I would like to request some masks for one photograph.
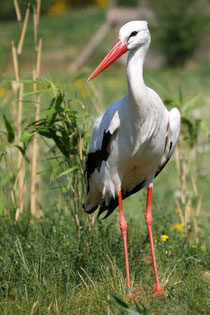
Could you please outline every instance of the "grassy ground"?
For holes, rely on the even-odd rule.
[[[119,306],[110,302],[109,293],[116,295],[125,301],[125,285],[122,243],[115,215],[106,222],[97,221],[93,234],[84,226],[79,241],[68,213],[53,211],[46,212],[43,218],[29,223],[26,218],[22,217],[17,224],[12,223],[10,218],[6,216],[1,216],[1,245],[0,274],[1,284],[0,291],[1,297],[0,308],[1,314],[119,314]],[[140,230],[134,220],[129,220],[128,238],[131,274],[133,293],[151,314],[208,314],[208,301],[209,273],[206,268],[208,259],[205,248],[189,245],[187,239],[178,231],[172,231],[171,226],[174,221],[174,213],[167,209],[167,216],[162,214],[162,209],[157,207],[154,213],[154,232],[158,267],[162,285],[169,294],[169,298],[152,298],[152,292],[154,285],[154,279],[145,224]],[[161,239],[161,235],[167,233],[169,237],[165,243]],[[131,300],[129,306],[135,308]]]
[[[46,159],[46,149],[42,142],[39,169],[42,175],[41,206],[44,216],[38,219],[30,217],[27,207],[16,223],[14,217],[15,209],[8,203],[3,210],[1,201],[6,198],[0,197],[0,313],[5,314],[121,314],[120,305],[110,297],[112,293],[125,301],[125,276],[122,243],[118,222],[118,210],[106,221],[96,220],[93,231],[90,231],[85,214],[79,236],[72,217],[67,210],[67,201],[63,200],[62,207],[58,207],[58,194],[49,178],[51,174]],[[198,220],[200,231],[200,240],[198,244],[194,242],[193,230],[189,230],[185,235],[180,227],[180,219],[176,211],[174,192],[177,192],[177,170],[173,159],[154,184],[153,210],[154,218],[153,230],[154,234],[158,268],[162,285],[169,294],[169,298],[158,299],[153,297],[154,280],[146,227],[143,216],[146,197],[145,190],[125,201],[125,211],[128,222],[128,234],[129,252],[132,286],[132,292],[145,307],[143,314],[209,314],[209,287],[210,275],[208,269],[209,256],[208,239],[209,181],[210,167],[208,155],[208,143],[203,135],[198,145],[206,145],[199,181],[199,190],[203,195],[203,202],[200,216]],[[48,64],[42,74],[58,84],[62,84],[71,98],[82,100],[90,115],[90,126],[98,112],[103,111],[110,103],[124,95],[127,90],[124,67],[119,64],[113,65],[112,70],[108,70],[92,84],[87,84],[86,79],[88,75],[114,41],[114,35],[108,36],[85,67],[76,73],[65,72],[69,63],[89,39],[105,18],[104,12],[95,10],[78,11],[60,18],[42,17],[40,30],[44,40],[44,53],[56,51],[71,51],[70,57],[64,60],[60,71]],[[202,118],[206,125],[209,125],[208,107],[209,103],[209,60],[207,58],[199,62],[190,62],[186,68],[173,70],[166,67],[156,70],[145,69],[145,79],[148,85],[154,88],[164,98],[164,92],[154,84],[153,79],[165,86],[177,97],[180,84],[187,100],[198,92],[202,93],[197,107],[192,112],[192,116]],[[3,78],[12,78],[11,64],[9,60],[10,38],[16,38],[16,22],[0,24],[2,36],[1,47],[2,65],[5,71]],[[4,102],[10,90],[9,84],[2,81],[0,95],[3,105],[1,109],[12,121],[16,120],[11,98]],[[0,178],[0,193],[6,193],[9,189],[8,183],[12,176],[2,163]],[[32,34],[32,25],[30,25],[25,44],[25,60],[31,61]],[[24,103],[24,125],[32,118],[31,104]],[[80,115],[84,113],[75,101],[72,106],[79,111]],[[32,76],[27,67],[23,77]],[[128,302],[132,309],[136,308],[133,301]],[[167,235],[168,239],[164,243],[161,235]],[[27,170],[27,184],[30,175]],[[48,107],[45,102],[42,109]],[[31,90],[29,85],[26,90]]]

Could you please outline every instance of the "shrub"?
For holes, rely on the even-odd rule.
[[[205,13],[207,3],[205,1],[187,0],[178,0],[172,3],[166,0],[159,0],[154,2],[151,1],[151,6],[155,11],[155,13],[159,27],[158,34],[159,32],[159,44],[167,59],[168,64],[173,66],[182,65],[192,56],[205,36],[205,27],[207,24],[207,16]]]

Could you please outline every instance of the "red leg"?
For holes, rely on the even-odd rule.
[[[123,240],[124,251],[125,263],[126,276],[127,284],[127,291],[128,289],[127,297],[131,296],[130,295],[130,282],[129,265],[128,258],[127,241],[127,222],[126,222],[123,210],[122,199],[122,194],[121,189],[118,193],[119,210],[120,220],[120,227]]]
[[[168,296],[163,290],[160,285],[157,269],[155,254],[154,243],[153,244],[152,225],[153,222],[152,213],[151,203],[152,199],[152,187],[151,185],[148,189],[147,197],[147,201],[145,213],[145,218],[148,230],[150,245],[151,249],[152,259],[155,276],[155,289],[153,290],[153,294],[155,295],[159,294],[163,295]]]

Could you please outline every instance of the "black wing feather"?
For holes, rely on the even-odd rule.
[[[104,211],[108,210],[104,218],[102,219],[106,219],[115,209],[118,205],[118,198],[116,197],[117,198],[112,198],[108,206],[107,205],[106,207],[104,202],[100,207],[98,214],[98,218]],[[142,182],[134,187],[130,192],[122,192],[122,199],[124,199],[137,192],[143,188],[145,184],[145,181]]]
[[[89,181],[91,174],[95,171],[96,167],[99,172],[100,172],[102,161],[106,161],[109,155],[109,153],[107,150],[109,143],[111,139],[112,135],[109,131],[105,132],[104,130],[104,132],[101,149],[94,152],[89,153],[87,159],[86,163],[86,167],[85,171],[87,175],[87,194],[89,191]]]

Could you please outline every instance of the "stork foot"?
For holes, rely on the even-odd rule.
[[[161,287],[159,288],[155,288],[153,291],[153,295],[159,297],[165,296],[168,297],[168,295]]]

